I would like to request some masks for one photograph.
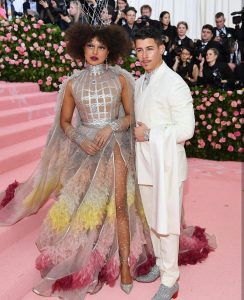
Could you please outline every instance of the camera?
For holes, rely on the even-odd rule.
[[[63,15],[63,16],[67,16],[68,14],[68,8],[65,0],[58,0],[57,5],[58,3],[58,7],[54,9],[54,11]]]
[[[230,14],[233,16],[232,19],[233,24],[237,25],[241,23],[244,19],[244,6],[241,11],[233,12]]]
[[[140,17],[141,21],[141,25],[146,26],[150,19],[148,16],[142,16]]]

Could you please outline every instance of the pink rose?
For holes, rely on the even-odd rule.
[[[215,129],[212,133],[213,136],[217,136],[217,133]]]
[[[202,93],[204,94],[208,94],[208,90],[203,90]]]
[[[206,119],[205,118],[205,115],[203,114],[202,114],[198,117],[202,120]]]
[[[231,125],[231,121],[227,121],[226,124],[228,126],[230,126]]]
[[[208,118],[212,118],[212,113],[209,113],[207,116]]]
[[[227,149],[229,152],[233,152],[234,151],[234,147],[231,145],[229,145]]]
[[[194,94],[199,95],[199,91],[198,90],[194,92],[196,93]]]
[[[215,98],[214,97],[210,97],[209,101],[211,102],[215,102]]]
[[[225,118],[226,117],[228,116],[228,113],[225,111],[223,111],[222,114]]]
[[[234,111],[233,114],[234,116],[238,116],[239,115],[239,111]]]
[[[225,126],[226,125],[226,121],[221,121],[221,126]]]
[[[212,135],[210,135],[212,134],[208,135],[208,141],[211,142],[212,140]]]
[[[208,124],[210,125],[206,125],[208,126],[206,127],[208,130],[212,129],[212,125]]]
[[[221,94],[219,97],[219,101],[223,101],[225,99]]]
[[[205,143],[203,139],[199,139],[198,142],[198,148],[204,148],[205,147]]]
[[[235,124],[235,128],[240,129],[241,127],[241,125],[239,124]]]
[[[216,118],[215,121],[216,124],[220,124],[220,118]]]
[[[230,96],[234,93],[231,91],[227,91],[227,95]]]
[[[217,110],[217,112],[221,113],[222,112],[222,108],[220,107],[218,107]]]
[[[244,152],[244,148],[239,148],[238,151],[239,153],[243,153]]]
[[[203,126],[206,126],[208,124],[206,123],[208,122],[204,121],[202,123]]]
[[[209,107],[209,105],[210,107],[212,103],[210,101],[206,101],[205,105]]]
[[[43,80],[41,79],[40,79],[36,82],[40,85],[44,84],[43,83]]]
[[[236,131],[235,133],[234,131],[234,135],[237,137],[241,136],[241,132],[240,131]]]
[[[136,71],[135,75],[137,76],[141,76],[141,72],[139,71],[140,70]]]
[[[219,139],[220,144],[221,143],[225,143],[226,142],[226,138],[222,137]]]
[[[216,92],[215,94],[214,92],[214,97],[217,98],[220,96],[220,93]]]
[[[231,103],[231,107],[237,107],[237,101],[232,101]]]
[[[217,149],[221,149],[221,145],[220,144],[216,144],[214,148]]]
[[[136,61],[135,64],[137,66],[141,66],[141,63],[138,61]]]
[[[136,64],[132,63],[130,64],[130,68],[134,68],[136,66],[134,65]]]
[[[202,102],[205,102],[209,99],[207,97],[203,97],[202,100]]]

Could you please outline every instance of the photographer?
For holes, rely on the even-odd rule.
[[[113,18],[113,23],[119,25],[119,26],[123,26],[127,23],[126,20],[124,10],[129,7],[127,0],[117,0],[117,6],[116,4],[115,12]]]
[[[133,40],[135,34],[138,29],[138,27],[136,21],[136,14],[137,12],[135,8],[133,7],[127,7],[124,11],[127,24],[126,22],[126,24],[122,26],[126,31],[128,34],[131,40]]]
[[[39,18],[44,21],[44,23],[48,24],[49,23],[55,24],[59,24],[60,18],[58,14],[54,12],[53,2],[55,2],[54,6],[55,4],[56,6],[56,2],[51,0],[41,0],[37,2],[37,10],[39,14]]]
[[[227,89],[232,89],[234,88],[235,78],[234,74],[230,68],[227,63],[221,62],[223,63],[217,62],[217,59],[219,54],[218,50],[214,48],[209,48],[206,54],[206,63],[204,58],[203,57],[199,66],[199,72],[198,83],[201,84],[208,86],[214,86],[218,88]]]
[[[202,28],[201,35],[201,40],[197,40],[194,44],[194,59],[197,64],[201,63],[202,58],[206,57],[207,50],[211,48],[215,48],[217,49],[219,53],[218,60],[220,62],[227,62],[227,53],[223,46],[219,43],[213,40],[214,35],[213,32],[213,26],[209,24],[205,24]]]
[[[228,38],[234,38],[235,40],[236,36],[235,29],[230,27],[226,27],[225,24],[225,18],[223,13],[222,12],[218,12],[215,16],[215,19],[216,27],[214,27],[214,32],[213,32],[215,37],[214,40],[225,46],[226,43]]]
[[[61,27],[64,27],[60,29],[67,29],[69,26],[78,22],[82,24],[88,24],[88,20],[82,8],[81,3],[77,0],[72,0],[70,3],[70,8],[67,10],[61,11],[60,15],[63,22],[63,23]]]
[[[197,66],[192,60],[192,50],[188,48],[184,47],[183,46],[180,56],[176,56],[175,58],[175,62],[173,66],[173,70],[181,76],[186,82],[189,86],[193,86],[197,83],[199,71]]]
[[[141,17],[138,18],[136,22],[139,29],[140,28],[146,26],[150,26],[156,28],[161,31],[161,29],[160,22],[156,20],[152,20],[151,18],[152,10],[151,6],[147,5],[144,5],[140,7]]]

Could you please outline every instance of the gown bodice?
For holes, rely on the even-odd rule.
[[[102,127],[118,119],[121,102],[121,84],[118,75],[114,73],[111,69],[106,69],[105,65],[100,65],[94,66],[88,65],[88,67],[82,71],[80,75],[73,79],[72,90],[75,103],[77,109],[82,123],[82,125],[90,127]]]

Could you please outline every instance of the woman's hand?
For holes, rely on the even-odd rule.
[[[45,8],[48,8],[49,6],[47,2],[43,0],[42,0],[38,3],[41,5]]]
[[[86,154],[91,155],[95,155],[100,149],[96,144],[96,143],[88,139],[85,139],[81,142],[80,147]]]
[[[70,20],[69,16],[65,16],[61,14],[60,15],[61,19],[67,23],[71,23],[71,18]]]
[[[94,139],[94,142],[100,149],[104,147],[107,141],[110,137],[112,133],[112,129],[109,125],[105,127],[98,131]]]

